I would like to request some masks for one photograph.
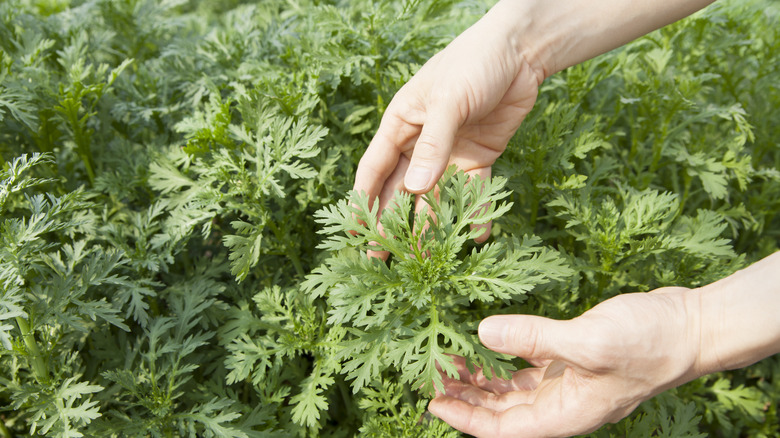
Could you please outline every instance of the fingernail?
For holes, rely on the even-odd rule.
[[[406,188],[411,191],[418,191],[426,188],[431,178],[432,174],[430,169],[423,167],[416,166],[409,169],[406,173],[404,183]]]
[[[487,318],[480,323],[478,330],[479,337],[484,345],[490,348],[500,348],[504,346],[504,342],[505,324],[496,318]]]

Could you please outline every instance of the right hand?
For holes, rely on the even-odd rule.
[[[539,84],[543,79],[540,68],[536,68],[523,56],[510,29],[493,15],[488,14],[458,37],[443,50],[432,57],[398,92],[387,107],[377,131],[359,164],[354,185],[355,191],[367,193],[372,200],[378,198],[380,212],[389,204],[395,191],[423,194],[431,190],[449,165],[453,164],[470,174],[489,179],[492,166],[535,103]],[[482,237],[487,238],[489,230]]]

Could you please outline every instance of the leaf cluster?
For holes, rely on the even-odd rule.
[[[476,320],[467,310],[473,302],[520,301],[534,286],[569,277],[573,273],[555,252],[538,246],[540,241],[533,237],[493,243],[467,251],[466,243],[484,232],[481,226],[498,218],[511,207],[502,201],[509,193],[502,190],[504,179],[483,180],[476,176],[470,182],[467,175],[451,168],[441,180],[437,191],[424,196],[425,207],[413,215],[413,195],[397,193],[391,206],[379,214],[377,203],[371,206],[368,197],[355,193],[348,199],[319,211],[316,218],[329,238],[320,246],[336,253],[309,276],[303,287],[316,298],[325,296],[330,307],[328,323],[349,327],[349,337],[340,356],[347,358],[344,367],[355,393],[370,384],[391,366],[400,371],[402,381],[432,395],[434,388],[443,391],[440,369],[451,377],[458,377],[451,355],[459,355],[505,379],[513,368],[498,355],[484,348],[475,336]],[[389,251],[392,258],[388,266],[375,258],[367,258],[367,249]]]
[[[780,222],[780,154],[776,146],[780,45],[777,3],[770,0],[726,1],[613,52],[555,75],[542,84],[538,103],[493,170],[498,176],[488,182],[450,171],[435,192],[419,200],[401,193],[384,213],[360,193],[349,193],[356,167],[390,99],[422,63],[485,12],[492,1],[412,0],[191,1],[177,0],[7,0],[0,3],[0,436],[231,436],[236,437],[459,436],[424,411],[429,396],[441,383],[439,369],[454,377],[451,354],[466,356],[468,364],[502,377],[521,364],[483,348],[476,337],[477,321],[491,314],[524,313],[569,319],[612,295],[671,285],[696,286],[719,278],[778,249]],[[773,436],[777,429],[778,360],[770,359],[747,369],[705,377],[647,402],[632,416],[595,434],[622,436]],[[494,224],[487,244],[471,243],[489,220]],[[370,249],[390,252],[388,263],[366,257]]]

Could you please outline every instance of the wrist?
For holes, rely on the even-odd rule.
[[[670,350],[674,352],[676,365],[670,368],[671,372],[670,381],[661,388],[663,390],[689,382],[703,375],[700,369],[701,333],[701,310],[699,290],[680,287],[669,287],[658,289],[654,293],[667,294],[678,310],[675,314],[680,318],[671,318],[667,321],[659,322],[664,325],[675,327],[677,332],[676,338],[680,344]]]
[[[526,0],[500,0],[491,9],[475,26],[480,27],[479,32],[493,35],[507,43],[507,58],[516,63],[518,70],[525,65],[533,72],[539,86],[550,74],[551,68],[548,64],[550,61],[546,44],[541,39],[534,37],[538,34],[536,30],[538,21],[534,14],[534,3]]]
[[[683,1],[657,0],[624,1],[564,0],[552,2],[544,0],[500,0],[482,19],[493,24],[485,30],[489,32],[509,32],[505,37],[512,41],[516,57],[527,62],[542,81],[557,72],[626,44],[632,40],[689,15],[711,3],[714,0],[689,0]]]
[[[584,15],[578,12],[570,3],[565,1],[552,7],[549,2],[534,0],[500,0],[494,8],[496,15],[505,20],[511,20],[511,25],[506,27],[510,29],[516,56],[526,61],[538,75],[540,82],[555,73],[577,62],[566,60],[571,58],[571,53],[575,48],[577,41],[582,38],[582,29],[587,28]],[[582,58],[579,62],[589,58]]]
[[[696,368],[699,375],[745,367],[773,354],[780,352],[780,318],[776,317],[780,309],[780,251],[758,262],[723,279],[693,291],[692,296],[698,303],[698,322],[700,329],[700,342]]]

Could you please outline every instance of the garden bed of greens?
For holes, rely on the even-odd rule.
[[[403,207],[383,217],[387,237],[379,235],[368,200],[350,192],[357,164],[394,92],[429,58],[491,7],[488,0],[262,0],[5,0],[0,9],[0,437],[244,437],[313,436],[440,437],[460,434],[426,413],[427,400],[441,380],[435,366],[451,369],[450,352],[504,376],[522,363],[484,349],[475,335],[479,320],[491,314],[524,313],[570,319],[613,295],[672,285],[694,287],[712,282],[777,250],[780,236],[780,3],[776,1],[725,1],[603,56],[554,75],[542,84],[538,101],[481,190],[453,171],[441,183],[441,200],[431,200],[438,218],[421,241]],[[780,361],[770,358],[743,370],[706,376],[645,402],[627,419],[599,430],[593,436],[773,436],[777,435]],[[394,249],[387,264],[363,256],[368,242],[382,238]],[[470,238],[469,223],[489,220],[495,223],[489,242],[478,246]],[[411,208],[412,198],[403,197],[400,206]]]

